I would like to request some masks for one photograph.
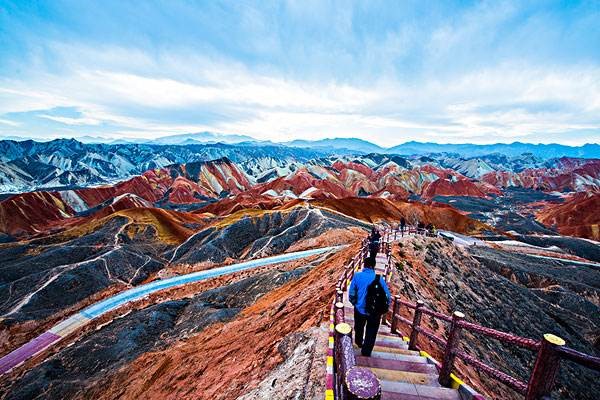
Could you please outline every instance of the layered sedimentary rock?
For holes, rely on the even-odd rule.
[[[598,343],[598,327],[600,323],[600,281],[596,267],[572,264],[568,261],[557,261],[538,258],[522,254],[478,246],[463,250],[441,239],[415,238],[404,242],[393,251],[397,261],[398,280],[393,284],[402,296],[414,302],[418,299],[424,300],[427,306],[448,315],[457,310],[466,314],[467,320],[499,330],[538,340],[546,333],[552,333],[564,338],[569,346],[593,355]],[[535,358],[532,353],[478,334],[463,330],[462,348],[470,354],[527,382]],[[600,388],[594,372],[567,362],[562,365],[557,391],[563,399],[594,399]],[[459,361],[457,368],[459,374],[491,399],[520,399],[522,396]],[[424,318],[425,325],[444,337],[448,331],[445,322]],[[440,349],[422,336],[418,342],[425,350],[441,359]]]

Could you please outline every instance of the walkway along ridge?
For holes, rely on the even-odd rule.
[[[600,372],[600,358],[568,348],[564,340],[552,334],[545,334],[541,340],[525,338],[465,321],[465,315],[455,310],[452,316],[439,313],[426,307],[423,301],[418,300],[414,303],[393,295],[393,300],[386,319],[390,325],[381,324],[372,357],[362,357],[353,346],[352,333],[353,309],[347,298],[347,290],[354,273],[360,270],[362,262],[368,251],[368,244],[365,239],[359,252],[351,261],[337,281],[335,297],[332,302],[330,312],[330,329],[327,362],[326,400],[343,399],[423,400],[434,399],[484,400],[483,396],[459,379],[454,373],[454,362],[457,357],[476,370],[513,389],[527,400],[537,400],[548,399],[555,385],[561,360],[567,360]],[[536,352],[536,359],[528,382],[524,382],[485,363],[460,349],[461,333],[464,330],[494,338],[502,342]],[[376,272],[389,279],[395,271],[391,266],[391,243],[409,235],[422,234],[433,236],[426,231],[410,227],[403,232],[387,227],[383,229],[381,252],[377,257]],[[445,340],[421,325],[421,319],[424,314],[449,325],[449,335]],[[443,356],[441,363],[420,349],[418,343],[420,338],[426,338],[441,348]],[[412,320],[400,316],[401,306],[409,309],[413,315]],[[407,328],[408,337],[401,333],[400,326]]]

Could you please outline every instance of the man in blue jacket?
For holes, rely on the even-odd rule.
[[[374,346],[382,315],[371,315],[366,311],[368,286],[377,278],[374,270],[376,262],[374,257],[365,258],[363,270],[355,274],[351,282],[349,290],[349,300],[354,306],[354,319],[355,341],[356,345],[361,348],[361,354],[364,356],[370,356]],[[385,282],[384,277],[380,277],[381,285],[387,294],[388,308],[391,297],[389,290]],[[366,326],[366,334],[365,331],[365,324]]]

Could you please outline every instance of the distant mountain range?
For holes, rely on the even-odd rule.
[[[349,152],[366,153],[364,154],[373,153],[389,153],[389,150],[367,141],[355,138],[331,138],[313,141],[309,140],[296,140],[283,143],[285,145],[293,147],[318,148],[323,149],[332,149],[345,150]]]
[[[456,171],[468,177],[478,179],[484,175],[497,171],[507,171],[518,173],[529,168],[556,168],[558,158],[553,156],[567,154],[588,157],[598,153],[596,144],[575,148],[564,146],[552,146],[542,147],[522,144],[481,146],[473,145],[445,145],[410,143],[395,147],[395,154],[384,154],[391,151],[358,139],[326,139],[314,142],[306,141],[294,141],[285,145],[268,142],[241,142],[234,144],[192,142],[185,145],[129,143],[118,144],[82,143],[73,139],[59,139],[48,142],[24,141],[0,141],[0,193],[12,193],[43,189],[81,187],[110,183],[141,174],[146,171],[171,165],[209,161],[225,157],[240,166],[245,174],[252,176],[259,182],[267,181],[277,176],[286,176],[308,164],[323,164],[320,159],[328,158],[334,161],[338,158],[355,159],[367,155],[375,164],[385,159],[392,160],[402,168],[427,164]],[[505,181],[514,177],[498,176],[497,180]],[[536,156],[531,151],[522,153],[533,148],[543,156]],[[181,136],[186,142],[194,139]],[[447,146],[449,152],[439,152]]]
[[[388,148],[384,148],[365,140],[353,138],[337,138],[333,139],[324,139],[315,141],[303,140],[297,140],[285,143],[286,146],[301,147],[346,150],[351,152],[393,154],[406,155],[455,154],[465,157],[475,157],[497,153],[507,156],[519,156],[523,154],[530,154],[544,159],[564,157],[600,158],[600,144],[586,144],[582,146],[571,146],[556,144],[532,144],[516,142],[509,144],[501,144],[503,143],[485,145],[471,144],[448,144],[426,143],[413,141]]]
[[[388,153],[411,154],[454,153],[459,154],[464,157],[472,157],[498,153],[508,156],[518,156],[524,154],[530,154],[545,159],[563,157],[600,158],[600,144],[586,144],[582,146],[571,146],[556,144],[532,144],[517,142],[506,144],[499,143],[486,145],[468,144],[450,144],[422,143],[412,141],[387,149]]]
[[[528,153],[544,159],[564,157],[600,158],[600,144],[592,143],[579,146],[572,146],[557,144],[533,144],[517,142],[508,144],[500,143],[483,145],[466,143],[462,144],[448,144],[428,143],[412,141],[388,148],[382,147],[368,141],[356,138],[329,138],[318,140],[296,140],[285,142],[259,141],[247,135],[210,132],[193,133],[165,136],[154,139],[124,138],[115,140],[99,137],[86,136],[75,139],[80,142],[87,144],[135,144],[168,145],[229,144],[268,146],[284,146],[298,148],[308,148],[328,153],[347,154],[367,154],[372,153],[405,155],[453,154],[465,157],[475,157],[497,153],[507,156],[518,156]],[[26,141],[31,139],[9,137],[15,141]]]
[[[269,144],[254,144],[249,146],[242,144],[203,144],[173,145],[141,144],[126,143],[122,144],[87,144],[71,139],[59,139],[48,142],[22,141],[0,141],[0,193],[28,191],[41,188],[80,187],[112,182],[140,174],[147,170],[163,167],[174,164],[213,160],[225,157],[240,164],[252,160],[247,168],[254,168],[258,165],[277,165],[281,163],[303,162],[328,155],[323,151]]]

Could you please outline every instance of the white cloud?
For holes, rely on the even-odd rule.
[[[388,147],[409,140],[434,139],[441,142],[532,140],[544,141],[548,133],[565,135],[574,130],[600,131],[600,67],[579,65],[559,68],[508,62],[494,67],[447,77],[432,76],[416,81],[403,81],[392,75],[380,77],[377,81],[351,82],[317,81],[286,78],[273,71],[252,71],[239,64],[192,56],[187,57],[174,53],[153,58],[133,51],[135,68],[109,69],[110,60],[128,53],[122,48],[103,54],[102,69],[75,62],[78,49],[71,47],[69,69],[59,75],[29,73],[27,80],[0,80],[0,113],[39,111],[38,116],[75,127],[84,126],[86,134],[97,135],[93,127],[109,124],[114,129],[107,134],[148,137],[203,130],[227,131],[253,135],[261,139],[282,140],[339,136],[357,136]],[[56,107],[74,107],[81,111],[81,117],[64,117],[41,111]],[[220,118],[213,121],[203,119],[204,109],[219,114]]]
[[[45,114],[39,114],[36,116],[43,118],[51,120],[62,123],[68,125],[98,125],[102,122],[97,119],[85,117],[74,118],[68,117],[56,116]]]
[[[5,119],[0,119],[0,124],[9,125],[7,126],[17,127],[21,125],[20,123],[13,121]]]

